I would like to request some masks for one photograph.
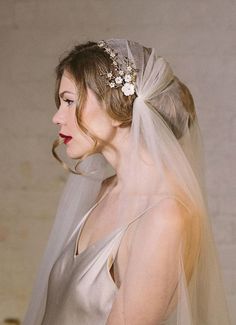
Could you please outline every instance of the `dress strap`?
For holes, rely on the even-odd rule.
[[[180,198],[175,195],[173,195],[167,194],[169,195],[165,195],[161,196],[159,200],[152,205],[147,208],[143,211],[136,217],[123,227],[121,227],[121,236],[119,236],[118,245],[116,244],[114,245],[110,255],[113,257],[113,262],[116,256],[120,245],[123,237],[127,230],[130,225],[145,214],[147,211],[156,206],[163,200],[167,198],[173,198],[180,202],[189,212],[191,215],[191,212],[190,207],[185,204]]]
[[[180,202],[189,212],[190,213],[191,213],[190,209],[180,198],[175,195],[171,195],[170,194],[162,196],[159,200],[152,205],[147,208],[143,211],[136,217],[130,222],[126,225],[125,224],[125,229],[129,227],[129,225],[136,221],[138,219],[146,213],[147,211],[156,206],[163,200],[166,198],[173,198]]]

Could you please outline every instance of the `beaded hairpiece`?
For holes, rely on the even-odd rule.
[[[114,65],[114,71],[107,71],[104,73],[100,73],[101,76],[105,76],[105,80],[106,84],[110,86],[111,88],[115,88],[122,87],[121,89],[125,96],[129,96],[134,94],[135,92],[135,83],[138,69],[136,69],[134,63],[129,60],[128,57],[124,56],[122,61],[118,56],[118,53],[117,53],[111,48],[108,45],[104,40],[102,40],[97,43],[99,47],[103,48],[110,56],[112,60],[112,64]]]

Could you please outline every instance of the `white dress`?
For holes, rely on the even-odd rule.
[[[41,325],[105,325],[118,289],[109,271],[116,256],[122,238],[130,224],[139,219],[150,207],[149,207],[129,223],[115,230],[104,238],[89,246],[78,255],[76,255],[76,251],[77,243],[82,227],[90,213],[101,200],[99,200],[95,205],[91,207],[81,220],[64,249],[52,268],[49,279],[46,306],[44,315]],[[167,320],[162,322],[162,324],[171,324],[175,317],[175,312]],[[166,195],[164,198],[171,197]]]

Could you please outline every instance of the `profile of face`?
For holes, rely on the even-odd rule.
[[[53,117],[52,122],[60,126],[59,133],[62,138],[63,138],[66,145],[66,152],[69,157],[74,159],[79,158],[93,148],[94,141],[81,130],[77,122],[76,113],[77,89],[76,84],[72,76],[68,72],[64,71],[61,80],[59,89],[60,107]],[[115,129],[114,121],[109,117],[104,108],[98,100],[93,92],[90,88],[87,88],[88,94],[86,102],[83,108],[81,117],[83,125],[97,137],[108,142],[112,139]],[[102,147],[100,147],[101,151]]]

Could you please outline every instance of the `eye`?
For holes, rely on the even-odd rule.
[[[70,106],[75,102],[72,100],[68,99],[64,99],[62,100],[68,104],[68,106]]]

